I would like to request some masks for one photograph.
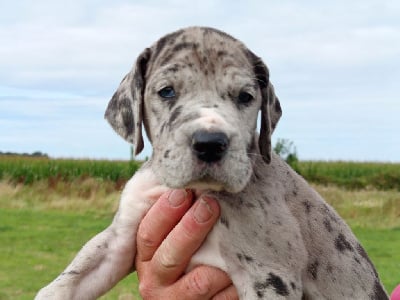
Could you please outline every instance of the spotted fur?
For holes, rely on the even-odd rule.
[[[192,258],[188,270],[199,264],[207,264],[220,268],[230,275],[241,299],[388,299],[374,266],[350,229],[332,208],[295,172],[271,150],[271,136],[282,113],[279,101],[269,80],[269,71],[261,59],[228,34],[209,28],[192,27],[169,34],[147,49],[140,55],[133,69],[123,80],[110,102],[106,112],[106,118],[119,135],[135,145],[135,152],[139,153],[143,147],[142,124],[153,146],[152,158],[128,182],[122,194],[119,209],[110,227],[89,241],[60,276],[39,292],[36,299],[94,299],[110,289],[133,269],[136,230],[141,219],[160,193],[170,188],[192,188],[198,196],[206,194],[218,199],[222,215],[201,247]],[[193,134],[199,130],[223,133],[228,139],[228,149],[221,160],[216,163],[201,162],[192,150]],[[175,92],[168,98],[160,97],[160,90],[172,86]],[[261,130],[256,134],[257,112],[261,112]],[[242,91],[251,95],[243,104],[238,97]]]

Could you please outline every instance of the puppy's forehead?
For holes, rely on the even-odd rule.
[[[149,65],[148,75],[153,69],[162,67],[177,59],[189,60],[194,61],[204,66],[214,63],[220,63],[224,60],[234,61],[239,67],[250,67],[249,57],[247,49],[240,41],[225,33],[216,29],[200,27],[192,27],[180,30],[167,35],[162,38],[152,46],[152,56]]]

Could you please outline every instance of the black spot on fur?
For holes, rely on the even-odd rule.
[[[272,273],[269,273],[269,278],[267,279],[267,283],[272,286],[275,290],[277,294],[284,296],[290,295],[289,294],[289,292],[287,286],[282,280],[280,277]]]
[[[335,246],[340,252],[344,252],[345,250],[352,251],[353,251],[353,248],[350,243],[346,240],[345,236],[344,236],[341,232],[335,240]]]
[[[389,299],[387,295],[382,286],[378,280],[375,281],[374,290],[374,294],[370,295],[370,299],[373,300],[387,300]]]
[[[166,159],[170,158],[169,157],[170,150],[166,150],[164,153],[164,158]]]
[[[293,290],[296,290],[296,286],[294,282],[290,282],[290,284]]]
[[[160,133],[161,133],[166,129],[164,128],[168,125],[165,123],[163,123],[160,128]]]
[[[248,49],[247,55],[249,59],[252,63],[255,76],[258,83],[261,89],[263,89],[267,88],[269,81],[269,73],[267,68],[261,59]]]
[[[228,219],[224,216],[221,216],[220,219],[221,224],[225,225],[226,228],[229,228],[229,223]]]
[[[220,59],[220,57],[228,55],[227,51],[223,50],[221,50],[217,52],[217,55]]]
[[[376,277],[378,278],[378,274],[374,266],[368,256],[366,252],[363,247],[359,244],[358,244],[356,248],[357,251],[364,260],[366,260],[368,264],[369,264],[373,271]]]
[[[247,263],[250,263],[254,261],[254,258],[250,256],[246,255],[244,255],[244,257]]]
[[[164,58],[160,64],[162,66],[166,65],[169,61],[170,62],[175,53],[173,52],[171,53],[164,57]]]
[[[80,273],[80,272],[72,270],[73,271],[69,271],[68,274],[71,275],[79,275]]]
[[[354,260],[359,264],[361,264],[361,262],[357,256],[354,256]]]
[[[199,46],[199,44],[197,43],[193,43],[183,42],[178,44],[173,47],[172,52],[175,53],[185,49],[189,49],[196,50]]]
[[[253,288],[254,286],[254,289],[258,297],[261,298],[264,296],[265,290],[268,286],[269,285],[265,282],[255,282]]]
[[[137,90],[142,91],[144,88],[144,81],[142,76],[139,72],[135,72],[134,76],[133,77],[132,85],[130,86],[134,85],[134,86]],[[133,97],[134,100],[137,100],[136,97]]]
[[[185,30],[179,30],[175,32],[174,32],[163,37],[158,41],[156,46],[155,48],[154,55],[153,53],[154,58],[157,58],[160,53],[165,47],[168,44],[172,45],[173,44],[174,44],[176,40],[184,31]]]
[[[133,78],[132,83],[137,90],[140,94],[141,95],[133,95],[133,101],[137,100],[138,96],[143,98],[144,94],[145,80],[145,74],[146,76],[148,62],[150,58],[151,54],[151,50],[147,47],[143,52],[138,58],[136,62],[137,67],[133,76]],[[134,90],[132,85],[132,90]]]
[[[275,112],[279,113],[280,114],[282,113],[282,109],[281,108],[280,103],[279,101],[275,101],[275,105],[274,106]]]
[[[113,105],[117,106],[115,112],[119,111],[120,112],[121,112],[123,124],[126,131],[129,134],[133,133],[134,129],[134,120],[132,108],[130,100],[128,98],[124,98],[119,101],[115,100],[114,101],[114,97],[118,97],[120,96],[116,93],[111,101],[112,102],[114,102]]]
[[[61,275],[64,275],[62,276],[67,275],[74,276],[75,275],[79,275],[80,273],[80,272],[72,270],[73,271],[65,272],[61,273]]]
[[[278,276],[270,272],[268,275],[269,275],[264,282],[255,282],[254,287],[255,291],[259,298],[263,298],[266,289],[270,287],[272,287],[277,294],[282,296],[286,296],[289,295],[289,291],[287,285],[282,281],[281,277]]]
[[[312,206],[312,204],[307,200],[308,201],[304,201],[303,204],[306,210],[306,213],[309,214],[311,210]]]
[[[316,280],[318,275],[318,272],[319,262],[320,261],[316,260],[314,262],[308,265],[308,272],[314,280]]]
[[[179,64],[175,64],[163,72],[167,73],[169,72],[176,73],[181,69],[179,68],[181,68]]]
[[[327,218],[324,218],[323,223],[325,227],[328,232],[332,232],[333,230],[331,223]]]

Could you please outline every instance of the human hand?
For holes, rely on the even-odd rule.
[[[192,205],[193,196],[192,192],[183,190],[174,190],[163,194],[160,198],[152,207],[142,221],[138,229],[137,242],[136,268],[139,280],[139,292],[144,299],[189,299],[193,300],[202,299],[239,299],[236,290],[227,274],[216,268],[204,265],[196,267],[188,273],[184,274],[186,268],[192,256],[200,246],[219,217],[219,207],[216,201],[208,197],[201,197]]]

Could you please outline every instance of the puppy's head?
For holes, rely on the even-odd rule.
[[[153,146],[152,165],[161,182],[172,188],[192,187],[239,192],[245,187],[252,173],[252,161],[260,154],[265,162],[269,163],[271,159],[271,135],[281,115],[280,104],[269,81],[269,72],[262,60],[245,47],[241,42],[222,32],[211,28],[192,27],[166,35],[139,56],[134,67],[125,77],[108,105],[105,116],[111,125],[123,138],[133,143],[136,155],[143,149],[142,123]],[[257,115],[261,110],[261,127],[259,138],[256,132]]]

